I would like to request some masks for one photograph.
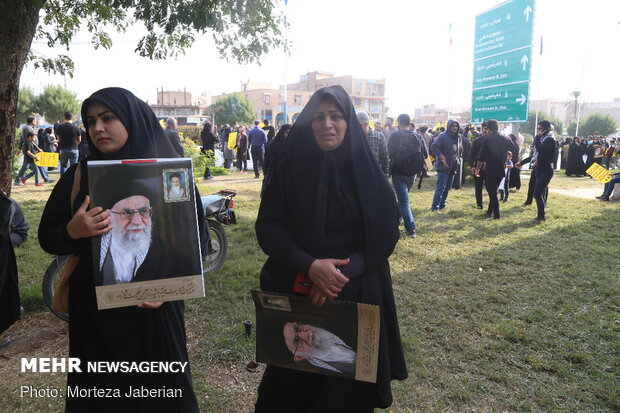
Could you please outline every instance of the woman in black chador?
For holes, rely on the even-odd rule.
[[[583,161],[583,148],[580,143],[578,137],[575,137],[569,147],[568,150],[566,166],[566,170],[565,172],[567,176],[574,175],[578,176],[585,175],[585,165]]]
[[[86,371],[88,362],[127,361],[188,362],[183,301],[159,303],[146,302],[138,306],[101,310],[97,309],[93,271],[92,238],[106,233],[111,229],[109,211],[98,207],[86,210],[89,202],[88,189],[87,162],[91,159],[100,160],[178,157],[149,106],[124,88],[106,88],[96,92],[83,102],[82,110],[91,156],[68,170],[53,189],[42,216],[38,234],[42,248],[48,253],[62,255],[73,253],[79,255],[79,262],[69,281],[69,356],[80,358],[82,373],[68,373],[68,387],[75,390],[104,389],[116,389],[122,397],[72,397],[67,393],[66,412],[199,412],[188,363],[183,373],[90,373]],[[174,397],[129,398],[124,395],[132,389],[179,390]],[[80,166],[81,177],[77,196],[71,209],[71,195],[77,166]],[[198,222],[204,222],[202,206],[197,204]],[[204,240],[204,228],[200,227],[202,240]],[[200,202],[198,192],[195,199]]]
[[[269,256],[260,274],[260,284],[263,291],[293,293],[293,285],[298,273],[306,274],[313,283],[309,296],[315,305],[323,305],[327,299],[333,299],[373,304],[381,307],[381,321],[378,371],[376,384],[287,369],[269,365],[265,371],[258,392],[255,412],[370,412],[376,407],[386,408],[392,404],[390,380],[404,380],[407,374],[397,319],[388,260],[398,240],[398,217],[394,194],[373,156],[355,113],[349,96],[340,85],[317,90],[302,112],[271,169],[271,177],[265,188],[256,224],[257,238],[262,249]]]

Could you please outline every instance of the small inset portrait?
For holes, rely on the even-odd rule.
[[[290,300],[287,296],[273,295],[260,293],[259,296],[260,301],[263,308],[268,309],[284,311],[291,312],[291,305]]]
[[[167,169],[163,170],[164,192],[164,198],[165,202],[176,202],[187,201],[190,199],[189,194],[187,176],[187,170],[183,169]]]

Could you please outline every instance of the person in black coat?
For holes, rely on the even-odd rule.
[[[374,157],[347,92],[339,85],[318,90],[312,97],[293,126],[276,163],[270,169],[270,178],[266,184],[255,227],[259,244],[268,257],[261,271],[260,284],[262,290],[292,294],[297,273],[305,274],[313,283],[309,294],[313,304],[319,306],[332,299],[372,304],[381,307],[378,368],[376,384],[294,370],[268,365],[259,386],[255,412],[372,412],[375,407],[386,408],[393,403],[390,380],[404,380],[407,375],[397,318],[388,260],[399,238],[398,217],[394,193]]]
[[[482,128],[483,134],[474,139],[469,155],[469,163],[472,171],[475,187],[475,192],[476,204],[478,209],[483,209],[483,188],[486,182],[486,170],[483,164],[480,168],[477,168],[477,163],[483,139],[488,135],[487,123],[483,121]]]
[[[569,145],[568,150],[566,166],[566,170],[565,172],[567,176],[574,175],[579,177],[585,175],[585,165],[583,159],[583,148],[580,144],[578,137],[574,137],[573,142]]]
[[[23,211],[20,205],[17,201],[10,197],[11,202],[10,213],[10,237],[13,247],[17,247],[24,243],[27,240],[30,227],[28,223],[25,218]]]
[[[20,318],[20,300],[18,282],[18,270],[12,242],[10,236],[10,226],[12,202],[1,189],[0,192],[0,335]],[[8,339],[0,340],[0,348],[8,345],[11,341]]]
[[[486,214],[488,219],[500,219],[499,203],[497,193],[499,185],[505,175],[504,170],[507,157],[507,152],[512,150],[513,146],[510,140],[498,132],[499,128],[497,121],[492,118],[485,123],[491,133],[483,139],[478,159],[477,170],[481,169],[483,162],[486,166],[486,187],[489,198],[489,206]]]
[[[553,176],[554,172],[553,164],[557,154],[557,146],[553,134],[551,125],[549,121],[544,120],[538,123],[537,132],[538,139],[534,143],[537,156],[535,161],[537,170],[536,184],[534,191],[534,198],[537,204],[537,216],[534,222],[541,222],[546,220],[546,207],[549,182]]]
[[[240,173],[247,173],[248,147],[248,138],[245,132],[245,128],[240,126],[238,134],[238,138],[236,147],[237,153],[237,167]]]
[[[521,180],[520,175],[521,169],[514,167],[510,169],[510,179],[509,188],[515,188],[520,191],[521,184]],[[514,163],[519,160],[520,150],[520,146],[518,142],[518,138],[513,134],[509,134],[510,138],[513,145],[513,149],[512,151]]]
[[[112,229],[110,212],[98,206],[90,208],[87,159],[69,168],[54,187],[42,215],[38,235],[43,250],[51,254],[60,255],[76,254],[80,261],[69,279],[69,356],[79,358],[82,366],[95,361],[175,362],[186,363],[184,371],[152,374],[111,372],[97,373],[85,371],[68,373],[67,387],[83,389],[116,389],[123,395],[131,388],[166,389],[180,389],[181,397],[106,398],[98,397],[66,397],[66,412],[198,412],[199,408],[193,389],[187,351],[183,301],[145,302],[138,306],[98,310],[95,292],[95,278],[93,260],[93,243]],[[127,90],[120,88],[106,88],[96,92],[82,103],[82,117],[86,123],[92,160],[104,160],[174,158],[178,156],[149,106]],[[205,221],[199,195],[196,191],[196,212],[199,224]],[[199,225],[201,242],[206,242],[204,225]],[[78,191],[72,204],[73,187]],[[79,165],[80,175],[75,174]],[[75,183],[76,176],[81,179]]]
[[[220,142],[219,137],[212,132],[212,127],[210,123],[206,122],[203,127],[200,136],[202,144],[201,151],[203,154],[208,155],[208,151],[211,151],[211,156],[213,156],[215,148],[215,144]],[[204,179],[213,179],[213,177],[210,173],[209,167],[207,165],[204,175]]]
[[[605,145],[600,142],[598,136],[594,136],[591,144],[588,145],[585,152],[587,156],[586,165],[585,167],[587,171],[594,163],[601,165],[604,157],[605,149]]]

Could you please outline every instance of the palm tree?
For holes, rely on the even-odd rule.
[[[576,120],[578,116],[579,104],[579,98],[581,94],[581,91],[574,91],[569,93],[573,99],[565,103],[565,107],[573,106],[573,111],[574,119]]]

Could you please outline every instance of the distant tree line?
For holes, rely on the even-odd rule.
[[[31,114],[39,114],[45,116],[46,121],[51,124],[57,121],[63,122],[65,112],[69,111],[76,115],[80,109],[81,103],[78,99],[75,93],[59,85],[47,85],[40,95],[35,95],[34,91],[28,87],[20,88],[17,106],[17,124],[25,123],[27,117]]]

